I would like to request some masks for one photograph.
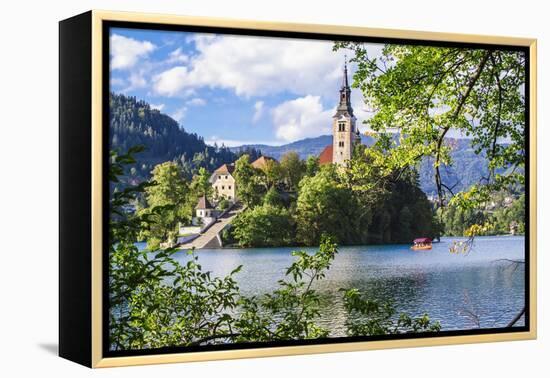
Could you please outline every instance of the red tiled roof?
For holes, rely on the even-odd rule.
[[[330,146],[326,146],[319,156],[319,163],[320,165],[333,163],[332,162],[333,154],[333,145],[328,145]]]
[[[268,161],[272,161],[276,162],[276,159],[266,156],[261,156],[253,162],[250,164],[255,168],[260,169],[264,167],[267,162]]]
[[[198,209],[212,209],[213,207],[205,196],[201,196],[199,199],[197,204],[195,208]]]
[[[235,168],[234,164],[224,164],[218,168],[213,172],[215,173],[233,173],[233,172]]]

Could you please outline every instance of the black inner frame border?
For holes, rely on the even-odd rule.
[[[530,214],[535,210],[530,207],[530,104],[531,75],[530,70],[530,48],[526,46],[454,42],[346,35],[340,35],[321,33],[279,31],[238,28],[169,24],[104,20],[102,24],[102,142],[102,197],[103,215],[102,226],[103,230],[102,251],[103,262],[102,271],[102,353],[103,357],[120,357],[150,355],[263,348],[348,343],[372,341],[435,338],[453,336],[464,336],[530,332],[530,239],[531,235]],[[111,28],[121,28],[142,30],[159,31],[209,33],[261,37],[271,37],[287,39],[299,39],[362,42],[387,44],[388,43],[409,45],[479,49],[496,49],[504,51],[516,51],[525,53],[525,173],[525,199],[526,203],[525,226],[525,304],[524,325],[511,328],[490,328],[463,330],[442,331],[436,334],[428,333],[350,337],[321,338],[308,340],[293,340],[270,342],[256,342],[198,346],[177,346],[149,349],[113,351],[109,347],[109,253],[108,248],[110,211],[109,206],[109,185],[107,173],[109,169],[110,111],[105,107],[109,104],[110,82],[110,49],[109,38]]]

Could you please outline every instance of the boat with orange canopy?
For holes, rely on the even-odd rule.
[[[424,237],[425,238],[417,238],[413,240],[413,246],[410,248],[413,250],[431,250],[432,248],[432,239]]]

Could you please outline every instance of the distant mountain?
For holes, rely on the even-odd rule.
[[[292,151],[297,152],[302,159],[305,159],[310,156],[318,156],[325,147],[332,144],[332,136],[328,135],[323,135],[315,138],[307,138],[287,144],[278,146],[271,146],[263,144],[252,144],[235,147],[231,147],[230,150],[234,152],[238,152],[248,148],[253,148],[261,151],[263,155],[272,157],[278,160],[285,154]],[[362,143],[368,145],[372,145],[373,141],[371,137],[362,136]]]
[[[487,162],[483,155],[476,155],[471,146],[469,139],[463,139],[447,138],[447,143],[452,146],[452,150],[451,154],[453,161],[453,167],[442,167],[441,172],[443,182],[450,187],[456,192],[467,189],[472,185],[479,182],[482,177],[487,175],[488,171]],[[262,154],[279,159],[287,152],[294,151],[298,153],[303,160],[311,155],[318,156],[326,146],[332,144],[332,136],[328,135],[324,135],[314,138],[308,138],[291,143],[279,146],[273,146],[258,144],[245,145],[231,148],[232,152],[237,152],[247,148],[253,148],[261,151]],[[434,195],[436,191],[434,176],[433,160],[426,158],[421,162],[419,172],[421,187],[423,191],[429,195]],[[369,146],[374,143],[373,137],[362,136],[362,143]]]
[[[198,167],[204,167],[211,171],[222,164],[235,161],[241,153],[246,153],[255,158],[261,154],[280,159],[282,155],[290,151],[295,151],[304,159],[311,155],[318,156],[324,148],[332,143],[332,137],[328,135],[310,138],[279,146],[271,146],[259,144],[246,145],[232,148],[207,145],[202,137],[194,133],[188,133],[172,118],[151,107],[148,103],[129,96],[111,93],[110,98],[110,139],[109,148],[124,151],[135,145],[145,145],[146,151],[137,156],[138,164],[129,171],[126,181],[135,183],[148,178],[155,165],[167,161],[179,161],[182,165],[185,174],[190,177]],[[451,154],[454,162],[453,167],[442,167],[442,178],[446,184],[458,191],[466,189],[488,174],[487,162],[483,156],[475,154],[468,139],[449,139],[448,143],[454,148]],[[434,179],[433,161],[424,158],[419,169],[421,188],[428,194],[436,194]],[[362,136],[362,143],[372,146],[373,138]]]
[[[332,143],[332,136],[326,135],[325,135],[314,138],[308,138],[280,146],[271,146],[263,144],[253,144],[230,148],[232,151],[237,152],[250,147],[260,150],[263,155],[273,157],[279,160],[285,153],[293,151],[298,153],[302,159],[304,159],[312,155],[317,156],[328,145]]]

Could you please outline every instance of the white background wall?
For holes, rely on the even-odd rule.
[[[265,1],[223,0],[177,1],[161,0],[45,1],[9,0],[2,3],[0,29],[0,97],[0,165],[1,169],[0,224],[1,245],[0,254],[0,375],[4,377],[35,376],[160,377],[207,377],[212,376],[237,377],[329,377],[333,376],[416,377],[548,377],[550,349],[548,315],[548,237],[550,207],[547,194],[550,189],[545,167],[550,158],[548,124],[550,95],[549,75],[550,55],[550,14],[541,0],[487,1],[476,0],[442,1],[401,0],[371,1],[332,0],[328,1],[269,0]],[[57,337],[57,303],[58,189],[57,152],[58,146],[57,119],[58,21],[93,8],[311,23],[322,23],[436,31],[535,37],[539,39],[539,210],[539,341],[408,349],[187,364],[125,368],[91,371],[55,356]]]

